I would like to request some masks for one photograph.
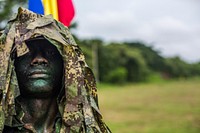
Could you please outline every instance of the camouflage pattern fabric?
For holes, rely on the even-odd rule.
[[[69,32],[68,28],[59,22],[53,19],[51,15],[45,16],[36,14],[28,10],[23,8],[19,8],[18,11],[8,23],[4,31],[0,32],[0,100],[0,132],[2,132],[4,125],[12,126],[14,120],[14,116],[16,116],[16,107],[15,98],[20,95],[14,65],[14,58],[13,54],[16,53],[18,57],[26,54],[29,50],[25,43],[26,40],[40,36],[44,37],[56,46],[63,58],[65,71],[64,78],[64,87],[59,95],[58,100],[59,109],[61,116],[61,124],[56,124],[56,133],[64,133],[68,132],[73,133],[109,133],[110,131],[103,121],[99,110],[97,98],[97,91],[96,86],[95,79],[91,70],[87,65],[83,54],[81,50],[77,45],[74,40],[72,36]],[[23,111],[22,114],[18,116],[21,121],[23,117]]]

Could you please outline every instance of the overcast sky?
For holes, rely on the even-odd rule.
[[[84,38],[93,38],[95,37],[100,38],[106,41],[143,41],[149,45],[153,45],[154,48],[160,51],[162,55],[167,56],[174,56],[179,55],[183,59],[190,62],[200,61],[200,0],[73,0],[76,10],[76,14],[74,19],[78,24],[78,28],[74,31],[79,37]]]

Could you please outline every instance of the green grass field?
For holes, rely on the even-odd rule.
[[[200,79],[195,79],[191,80],[174,81],[159,83],[137,84],[121,85],[117,86],[105,85],[100,84],[98,87],[100,109],[103,115],[105,121],[110,128],[113,133],[200,133]]]

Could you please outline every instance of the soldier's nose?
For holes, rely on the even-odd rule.
[[[47,59],[43,58],[45,57],[38,56],[40,57],[36,57],[32,60],[31,64],[32,66],[39,65],[47,65],[48,63]]]

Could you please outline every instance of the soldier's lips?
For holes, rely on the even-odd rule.
[[[39,78],[48,78],[49,76],[49,75],[46,71],[42,70],[36,70],[31,72],[28,74],[29,79],[30,78],[36,79]]]

